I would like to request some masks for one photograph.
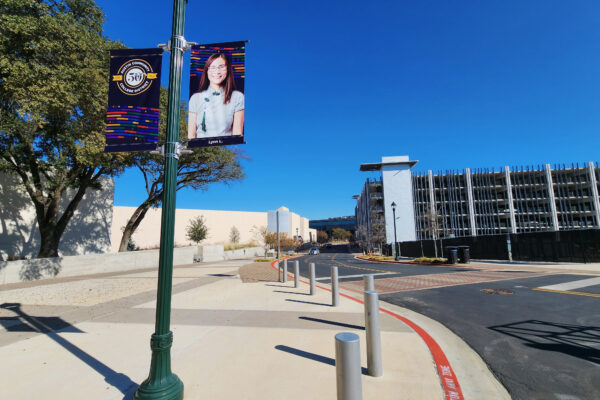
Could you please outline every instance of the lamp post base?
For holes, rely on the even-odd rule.
[[[174,374],[172,374],[162,381],[154,382],[147,380],[142,383],[134,395],[134,399],[139,400],[183,400],[183,392],[184,386],[182,381]]]
[[[184,387],[183,383],[176,375],[171,372],[170,355],[170,351],[173,336],[171,331],[164,335],[153,334],[151,340],[152,358],[149,377],[141,384],[134,395],[134,399],[141,400],[182,400]]]

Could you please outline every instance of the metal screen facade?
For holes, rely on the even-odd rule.
[[[412,178],[416,236],[418,240],[437,238],[445,238],[504,234],[600,228],[600,203],[598,194],[600,190],[600,169],[597,163],[590,162],[586,164],[532,166],[524,167],[506,167],[502,170],[484,169],[438,172],[413,172]]]

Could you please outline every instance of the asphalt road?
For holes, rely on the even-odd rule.
[[[515,279],[506,278],[479,283],[460,283],[449,286],[380,293],[380,300],[404,307],[427,316],[443,324],[470,345],[484,360],[506,388],[514,399],[556,399],[561,400],[600,399],[600,295],[600,284],[578,290],[579,295],[533,290],[540,287],[587,279],[595,276],[564,274],[549,274],[518,278],[519,266],[510,266]],[[451,267],[376,263],[356,260],[345,247],[333,247],[327,252],[314,256],[306,256],[299,258],[301,275],[308,276],[308,263],[315,263],[317,280],[329,283],[330,267],[337,264],[341,283],[362,280],[361,274],[374,273],[376,280],[394,277],[412,277],[426,275],[430,277],[463,276],[475,273],[487,274],[489,271]],[[293,271],[291,262],[289,268]]]

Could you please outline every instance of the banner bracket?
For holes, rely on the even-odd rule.
[[[160,145],[162,146],[157,147],[157,150],[151,151],[150,154],[159,155],[165,157],[173,157],[178,160],[181,154],[190,154],[194,151],[187,149],[187,144],[182,141],[178,142],[174,142],[174,152],[165,154],[165,145]]]
[[[199,43],[193,42],[187,42],[183,36],[178,36],[176,37],[175,37],[180,44],[181,45],[180,49],[184,52],[188,50],[193,46],[197,45]],[[171,44],[172,40],[170,40],[166,43],[158,44],[157,46],[165,51],[170,52],[172,47],[171,48]]]

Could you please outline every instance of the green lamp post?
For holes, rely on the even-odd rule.
[[[400,260],[399,250],[397,247],[397,242],[396,223],[396,218],[395,214],[396,208],[396,203],[394,202],[393,201],[391,205],[393,213],[394,231],[394,249],[395,259],[396,261]]]
[[[173,13],[172,36],[170,42],[170,65],[166,141],[164,145],[165,165],[165,174],[161,228],[155,332],[151,337],[150,345],[152,352],[152,358],[148,378],[140,385],[135,394],[135,399],[148,400],[176,400],[183,399],[183,383],[176,375],[171,372],[171,362],[170,351],[173,339],[173,334],[170,330],[170,322],[172,283],[175,210],[178,156],[181,149],[178,143],[180,112],[180,102],[183,53],[187,44],[183,38],[186,0],[174,0]]]

